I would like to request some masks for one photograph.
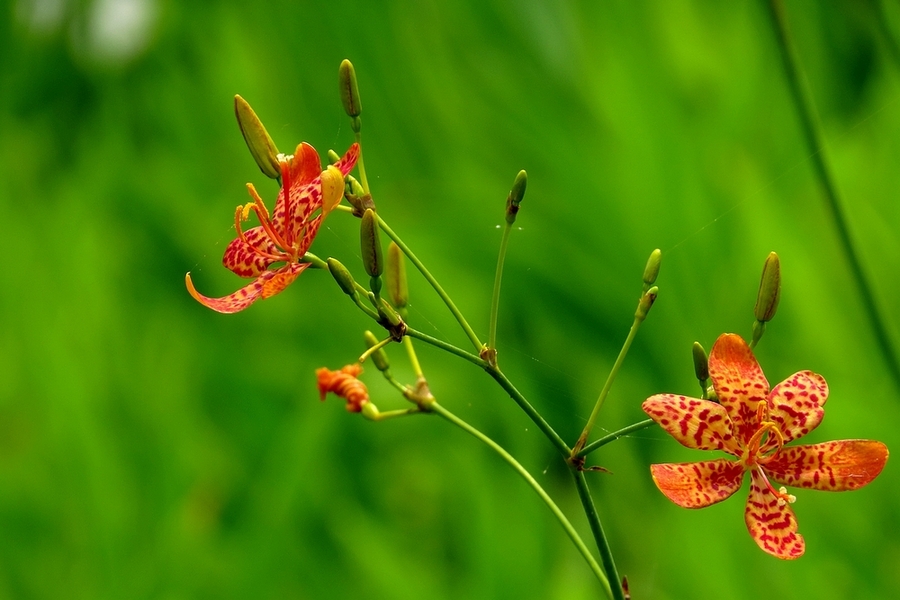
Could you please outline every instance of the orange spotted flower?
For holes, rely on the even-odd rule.
[[[282,187],[277,198],[273,216],[268,210],[252,184],[247,185],[252,201],[236,208],[235,225],[237,236],[227,247],[222,262],[229,270],[242,277],[255,279],[250,284],[227,296],[220,298],[209,298],[196,291],[188,272],[185,284],[192,296],[203,305],[222,313],[234,313],[243,310],[260,298],[268,298],[279,293],[295,280],[309,264],[300,262],[310,246],[324,218],[342,199],[344,187],[344,178],[354,167],[359,155],[359,145],[354,143],[338,162],[322,171],[319,156],[313,147],[306,143],[300,143],[294,155],[280,157]],[[243,232],[240,221],[247,219],[251,210],[257,214],[260,225]],[[269,268],[276,263],[285,263],[276,269]]]
[[[363,371],[362,366],[358,363],[345,366],[337,371],[332,371],[326,368],[320,368],[316,370],[317,382],[321,400],[325,400],[327,393],[331,392],[347,401],[346,409],[351,412],[360,412],[365,404],[369,402],[368,388],[357,378]]]
[[[750,493],[745,510],[745,522],[752,537],[763,551],[783,559],[799,558],[805,551],[804,538],[798,533],[796,517],[789,505],[796,499],[783,486],[777,491],[771,483],[829,491],[855,490],[871,482],[881,471],[888,457],[888,450],[882,442],[866,440],[841,440],[809,445],[785,446],[790,442],[812,431],[822,421],[828,388],[824,378],[810,371],[798,372],[771,389],[747,343],[737,334],[722,334],[715,343],[709,357],[709,373],[720,403],[671,394],[657,394],[643,402],[642,409],[666,431],[686,447],[704,450],[721,450],[735,457],[691,463],[651,465],[651,474],[656,485],[671,501],[684,508],[702,508],[726,499],[740,488],[746,471],[750,472]]]

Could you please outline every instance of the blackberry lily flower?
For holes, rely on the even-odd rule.
[[[185,278],[188,291],[201,304],[221,313],[234,313],[243,310],[260,298],[268,298],[279,293],[292,283],[309,264],[300,262],[314,239],[322,221],[343,197],[344,178],[354,167],[359,155],[359,145],[354,143],[340,160],[322,171],[318,153],[308,143],[301,143],[292,156],[279,157],[283,184],[276,201],[274,212],[271,216],[252,184],[247,184],[252,201],[236,208],[235,217],[236,238],[227,246],[223,259],[224,266],[241,277],[254,278],[252,283],[227,296],[220,298],[209,298],[197,292],[188,273]],[[240,223],[249,217],[250,210],[255,212],[260,222],[259,226],[243,231]],[[269,269],[274,263],[285,263],[276,269]]]
[[[642,409],[665,430],[684,446],[704,450],[721,450],[735,457],[691,463],[651,465],[651,474],[658,488],[674,503],[685,508],[702,508],[726,499],[740,489],[746,470],[751,474],[750,493],[745,509],[745,521],[751,535],[762,550],[781,559],[795,559],[804,553],[805,543],[798,530],[796,517],[789,505],[796,499],[783,486],[777,491],[771,483],[828,491],[855,490],[871,482],[882,470],[888,457],[888,449],[882,442],[867,440],[844,440],[788,447],[788,443],[812,431],[822,421],[828,388],[824,378],[810,371],[798,372],[771,389],[747,343],[737,334],[722,334],[715,343],[709,357],[709,373],[720,403],[671,394],[654,395],[643,403]]]

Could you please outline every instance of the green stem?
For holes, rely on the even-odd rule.
[[[823,189],[826,206],[838,235],[839,241],[862,299],[864,309],[895,385],[900,389],[900,362],[896,351],[884,326],[884,320],[876,302],[873,289],[865,273],[850,234],[849,227],[833,177],[826,161],[823,137],[812,99],[801,70],[799,59],[788,28],[782,0],[771,0],[767,3],[778,41],[779,49],[792,96],[801,124],[802,132],[813,162],[815,172]]]
[[[412,338],[407,335],[403,337],[403,342],[406,349],[412,368],[418,380],[424,378],[423,372],[412,342]]]
[[[579,458],[583,457],[605,445],[627,435],[647,428],[655,423],[651,418],[628,426],[609,434],[583,447],[575,456]]]
[[[371,194],[367,178],[364,164],[361,140],[361,132],[356,132],[355,136],[357,144],[359,144],[359,153],[357,161],[357,165],[360,176],[360,182],[366,194]]]
[[[600,410],[604,402],[621,367],[640,326],[643,321],[642,317],[636,315],[625,341],[601,391],[586,425],[574,447],[573,452],[573,456],[579,455],[582,450],[585,446],[587,439],[595,423]]]
[[[616,600],[625,600],[620,578],[618,574],[613,556],[589,490],[583,471],[573,466],[572,471],[583,507],[599,550],[601,560],[606,576],[614,583],[610,590],[610,597]]]
[[[503,233],[499,254],[495,278],[491,304],[488,348],[496,350],[496,337],[501,283],[504,263],[507,250],[509,237],[512,227],[510,223],[507,223]]]
[[[419,339],[424,342],[456,355],[484,369],[510,396],[541,430],[560,452],[563,457],[567,458],[571,455],[571,450],[564,441],[500,370],[479,357],[455,346],[423,333],[412,328],[408,328],[406,334],[410,337]]]
[[[416,267],[437,293],[461,326],[475,348],[479,353],[484,347],[462,314],[445,291],[424,265],[390,227],[386,223],[379,215],[378,218],[378,223],[382,230],[389,236]]]
[[[606,575],[577,532],[565,515],[548,494],[526,469],[511,455],[503,448],[480,431],[459,418],[436,402],[431,405],[433,411],[448,421],[459,427],[488,446],[513,468],[532,488],[550,509],[598,579],[610,599],[617,599]]]

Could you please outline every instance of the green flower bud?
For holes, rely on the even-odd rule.
[[[765,261],[756,304],[754,310],[757,321],[764,323],[770,321],[774,316],[776,312],[780,298],[781,277],[779,256],[774,252],[771,252]]]
[[[385,373],[389,368],[389,360],[385,351],[381,348],[372,353],[370,357],[378,370]],[[378,345],[379,341],[372,332],[367,330],[364,334],[364,339],[368,349]]]
[[[708,356],[702,345],[698,342],[694,342],[692,349],[693,361],[696,378],[705,387],[705,382],[709,379],[708,360]]]
[[[527,185],[527,174],[525,170],[521,170],[517,175],[508,196],[506,204],[506,222],[511,225],[515,222],[521,201],[523,200]]]
[[[327,152],[327,156],[330,164],[334,164],[338,162],[341,158],[333,149],[329,149]]]
[[[361,103],[355,71],[354,67],[350,61],[345,59],[340,66],[339,72],[340,94],[343,107],[347,115],[351,117],[351,127],[355,133],[359,133],[361,124],[359,117],[361,113]]]
[[[264,126],[251,107],[240,95],[235,95],[235,114],[244,139],[254,159],[261,170],[265,175],[273,179],[279,179],[281,175],[281,168],[278,158],[279,152]]]
[[[645,319],[656,299],[658,294],[658,286],[654,286],[642,294],[638,307],[635,314],[635,318],[641,321]]]
[[[363,215],[361,221],[360,237],[361,243],[361,254],[364,267],[369,276],[373,278],[379,278],[383,272],[384,264],[378,230],[377,217],[375,213],[372,209],[367,209]]]
[[[661,259],[661,249],[655,249],[648,258],[643,274],[643,280],[646,290],[655,283],[659,272]]]
[[[336,259],[328,257],[327,262],[329,271],[344,293],[352,297],[356,296],[357,294],[353,277],[344,265]]]
[[[389,297],[394,307],[402,311],[408,305],[408,292],[405,262],[405,258],[402,251],[398,245],[392,241],[389,245],[388,250],[386,277],[386,281]]]

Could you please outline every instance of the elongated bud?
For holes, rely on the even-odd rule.
[[[389,360],[385,351],[381,347],[370,355],[371,360],[379,371],[385,372],[390,368]],[[372,348],[378,345],[379,341],[373,333],[367,330],[364,334],[364,338],[367,348]]]
[[[355,133],[359,133],[361,124],[359,117],[361,113],[361,101],[354,67],[350,61],[346,59],[342,61],[339,70],[339,81],[341,101],[346,114],[351,117],[351,127]]]
[[[643,274],[643,281],[646,290],[655,283],[659,272],[661,259],[661,249],[655,249],[648,258]]]
[[[329,271],[344,293],[354,298],[357,294],[353,277],[344,265],[336,259],[328,257],[327,262]]]
[[[654,286],[642,294],[638,307],[635,314],[635,318],[641,321],[645,319],[656,299],[658,294],[658,287]]]
[[[696,377],[701,384],[701,386],[705,389],[707,380],[709,379],[708,360],[708,356],[702,345],[698,342],[694,342],[692,349],[693,363]]]
[[[362,260],[366,271],[370,277],[375,278],[380,277],[383,271],[384,265],[382,250],[380,243],[378,230],[377,217],[373,210],[367,209],[363,215],[361,221],[360,235]]]
[[[262,172],[271,179],[278,179],[281,175],[281,170],[278,158],[279,153],[274,143],[261,121],[251,107],[240,95],[235,95],[235,114],[244,139],[252,155]]]
[[[340,161],[341,157],[332,148],[327,151],[328,162],[332,165]]]
[[[775,315],[780,298],[781,277],[779,256],[774,252],[770,252],[765,262],[759,288],[758,296],[754,311],[757,321],[765,323],[771,320]]]
[[[398,245],[392,241],[389,245],[388,250],[386,277],[386,281],[389,297],[394,307],[401,311],[408,305],[408,292],[405,262],[405,258],[402,251]]]
[[[523,200],[527,185],[527,174],[525,170],[521,170],[516,177],[513,185],[508,195],[506,206],[506,222],[511,225],[515,222],[521,201]]]

